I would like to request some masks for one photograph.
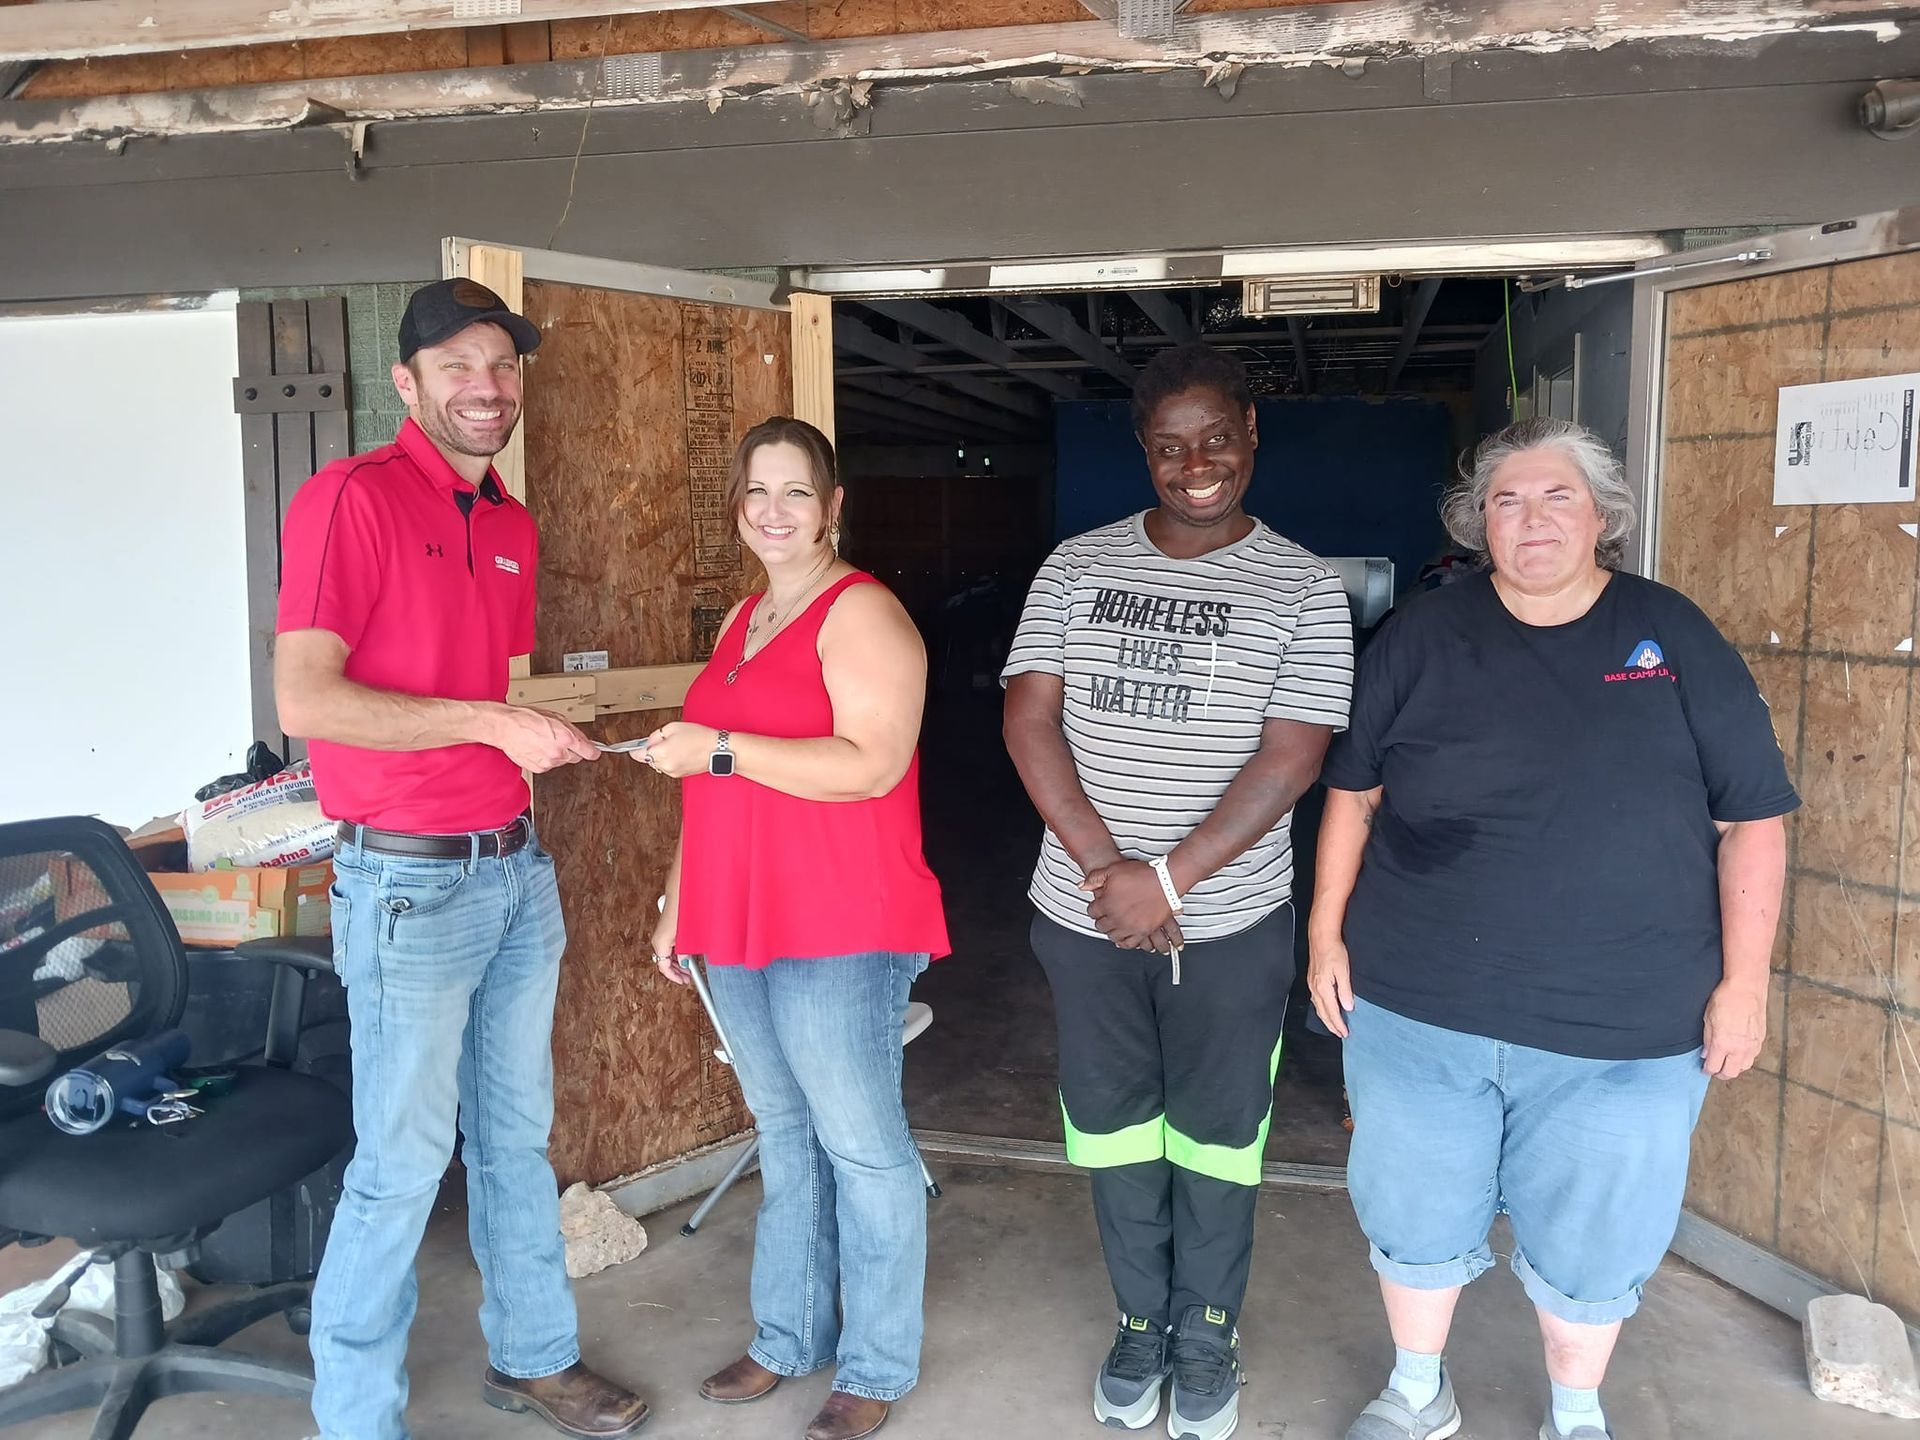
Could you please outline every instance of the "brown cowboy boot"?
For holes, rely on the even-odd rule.
[[[783,1377],[761,1365],[749,1355],[743,1356],[701,1382],[700,1393],[704,1399],[723,1404],[740,1404],[759,1399],[772,1391]]]
[[[805,1440],[859,1440],[876,1432],[886,1420],[890,1411],[889,1403],[834,1390],[805,1432]]]
[[[511,1378],[488,1366],[482,1395],[487,1405],[509,1412],[532,1412],[562,1433],[585,1440],[623,1440],[637,1432],[649,1416],[648,1406],[637,1395],[594,1373],[581,1361],[564,1370],[538,1379]]]

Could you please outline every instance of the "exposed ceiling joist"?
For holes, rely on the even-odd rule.
[[[1441,277],[1428,277],[1421,280],[1414,294],[1409,301],[1401,335],[1387,370],[1382,392],[1390,393],[1396,385],[1407,362],[1413,355],[1421,332],[1442,282]]]
[[[1195,342],[1200,338],[1194,324],[1183,311],[1175,296],[1166,291],[1128,291],[1130,299],[1171,341],[1181,344]]]
[[[960,422],[925,409],[849,387],[836,387],[836,405],[838,409],[866,422],[855,427],[865,433],[878,433],[897,443],[918,436],[954,441],[981,438]]]
[[[932,386],[907,380],[869,375],[843,378],[839,385],[890,402],[897,402],[933,412],[956,422],[969,432],[1015,436],[1030,433],[1036,426],[1009,414],[942,391]]]
[[[977,358],[1007,369],[1020,379],[1037,386],[1062,399],[1082,399],[1083,391],[1076,381],[1042,371],[1013,371],[1013,365],[1022,357],[1008,345],[974,326],[961,315],[920,300],[890,300],[874,299],[861,302],[868,308]]]
[[[77,59],[141,53],[172,52],[215,47],[371,35],[508,22],[550,21],[711,7],[711,0],[69,0],[65,3],[0,6],[0,59]],[[748,6],[765,0],[743,0]]]
[[[968,373],[932,373],[924,356],[917,350],[880,335],[847,314],[837,314],[834,323],[834,341],[836,349],[885,365],[899,372],[933,380],[971,398],[1008,410],[1036,421],[1046,413],[1044,404],[1029,395],[1018,393]]]
[[[1137,371],[1061,307],[1046,300],[995,296],[994,303],[1003,306],[1089,363],[1105,371],[1130,388],[1137,377]]]

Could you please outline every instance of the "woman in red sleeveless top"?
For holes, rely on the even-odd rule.
[[[918,633],[889,590],[836,555],[841,493],[829,440],[805,422],[778,416],[751,429],[734,456],[727,501],[741,537],[767,569],[768,589],[736,605],[678,720],[659,729],[636,758],[682,783],[683,826],[652,947],[662,975],[686,984],[678,956],[704,956],[714,1002],[735,1052],[736,1071],[760,1132],[763,1187],[751,1285],[757,1333],[746,1354],[702,1383],[703,1396],[727,1404],[760,1398],[784,1378],[836,1364],[832,1393],[806,1432],[807,1440],[852,1440],[874,1432],[918,1377],[926,1239],[922,1173],[901,1100],[902,1025],[911,980],[948,946],[939,888],[922,855],[916,745],[924,703],[927,659]]]

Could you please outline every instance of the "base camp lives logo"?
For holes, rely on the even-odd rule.
[[[1637,643],[1626,660],[1626,668],[1620,671],[1606,674],[1603,678],[1608,683],[1663,677],[1672,680],[1678,680],[1667,664],[1663,651],[1656,641],[1647,639]]]

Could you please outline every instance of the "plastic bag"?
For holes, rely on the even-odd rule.
[[[327,859],[335,848],[335,825],[321,812],[308,764],[303,761],[258,783],[217,795],[187,808],[180,817],[188,842],[188,866],[192,871],[203,871],[223,862],[239,866],[285,866]]]
[[[18,1383],[47,1365],[53,1318],[36,1319],[32,1312],[56,1286],[68,1267],[63,1267],[60,1273],[0,1297],[0,1389]],[[114,1314],[114,1268],[110,1263],[89,1266],[74,1285],[71,1296],[62,1309],[90,1310],[110,1317]],[[171,1321],[184,1309],[185,1297],[177,1278],[162,1267],[157,1271],[163,1319]]]
[[[286,762],[263,741],[255,741],[249,748],[245,757],[246,767],[244,771],[217,778],[195,792],[194,799],[203,802],[222,794],[268,779],[285,768]]]

